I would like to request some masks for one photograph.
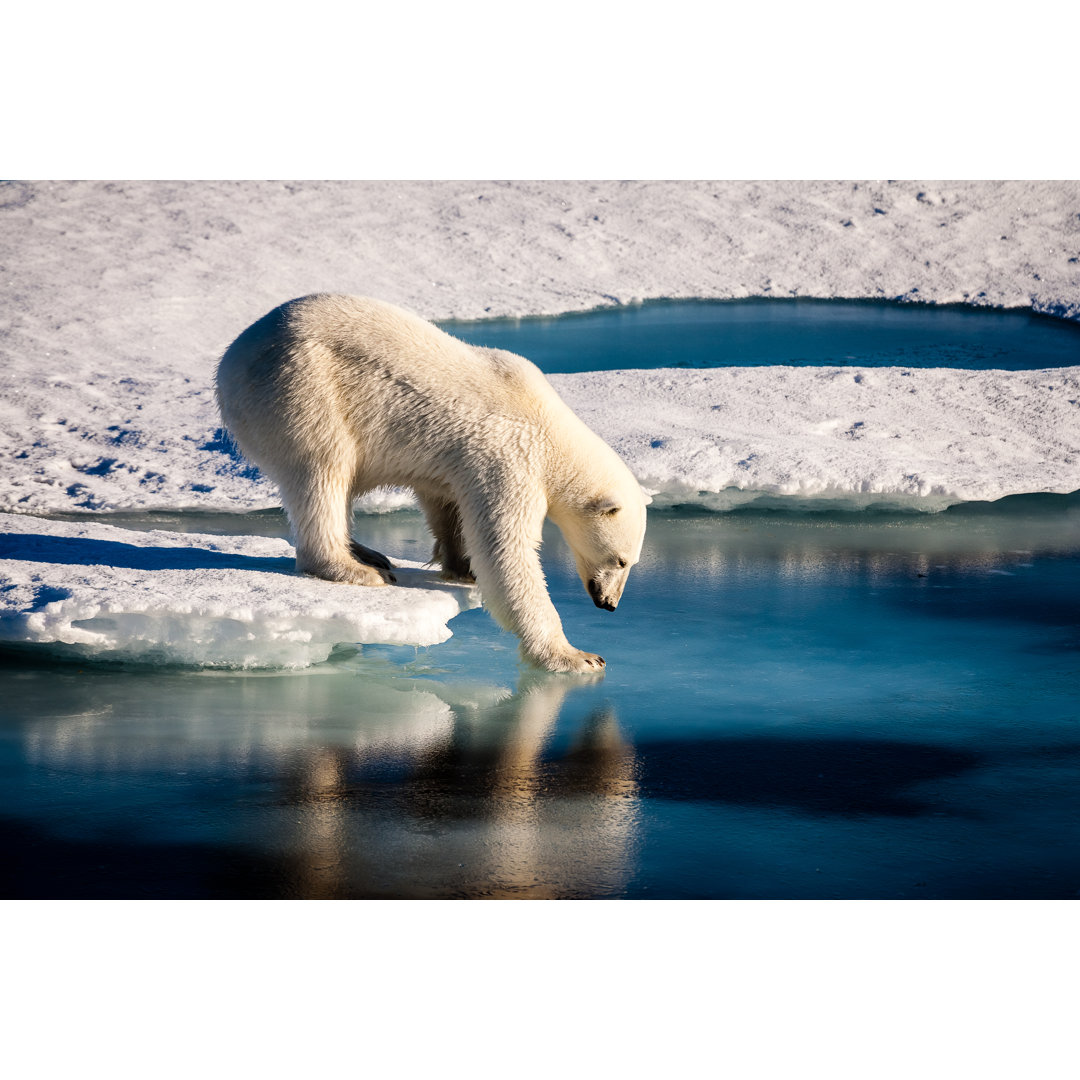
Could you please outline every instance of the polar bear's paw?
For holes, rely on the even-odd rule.
[[[578,650],[571,659],[573,664],[570,670],[581,673],[593,673],[603,670],[606,665],[604,658],[596,654]]]
[[[605,669],[605,660],[599,655],[575,649],[571,646],[564,650],[534,659],[540,666],[552,672],[565,672],[587,674],[595,674]]]
[[[445,581],[452,583],[463,584],[476,584],[476,579],[470,570],[460,571],[448,570],[444,569],[440,574],[440,578]]]
[[[367,547],[354,540],[350,540],[350,550],[353,557],[362,563],[380,570],[389,571],[393,568],[390,560],[383,554]]]
[[[382,586],[396,583],[397,579],[389,569],[376,568],[362,564],[354,564],[347,567],[347,576],[343,579],[352,584],[367,586]]]
[[[355,585],[380,587],[397,582],[395,576],[387,570],[382,570],[357,562],[349,562],[330,566],[308,567],[301,568],[303,573],[328,581]]]

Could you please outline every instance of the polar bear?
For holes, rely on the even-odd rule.
[[[225,352],[217,372],[217,396],[224,424],[246,456],[276,482],[296,539],[297,570],[332,581],[379,587],[394,580],[387,558],[350,540],[352,499],[381,484],[413,488],[435,538],[434,557],[446,578],[477,581],[487,609],[502,627],[519,636],[524,658],[550,671],[593,672],[604,666],[604,658],[571,646],[547,590],[538,553],[545,516],[557,523],[574,554],[579,575],[597,607],[614,611],[632,567],[639,559],[645,530],[647,497],[620,457],[569,410],[537,367],[511,352],[470,346],[407,311],[378,300],[317,293],[285,303],[245,330]]]

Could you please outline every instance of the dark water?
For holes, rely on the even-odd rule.
[[[442,323],[444,330],[471,343],[518,352],[549,373],[606,370],[625,368],[812,365],[1037,369],[1080,365],[1080,326],[1024,311],[874,302],[800,299],[753,300],[656,302],[549,318],[536,318]]]
[[[517,662],[516,643],[479,610],[457,617],[452,640],[438,647],[342,649],[327,665],[298,674],[214,673],[66,665],[9,653],[0,666],[0,894],[9,897],[187,897],[1070,898],[1080,893],[1080,516],[1076,499],[1024,499],[933,515],[655,514],[622,604],[613,615],[590,605],[557,532],[547,535],[544,564],[570,640],[607,657],[607,675],[597,680],[525,672]],[[358,518],[356,535],[391,554],[414,558],[429,542],[419,514]],[[238,521],[170,515],[124,521],[130,526],[236,527]],[[255,531],[280,531],[280,515],[254,515],[245,522]]]

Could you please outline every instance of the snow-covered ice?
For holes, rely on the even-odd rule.
[[[1080,489],[1080,367],[1020,372],[948,369],[761,367],[694,371],[670,369],[551,375],[551,382],[580,417],[614,447],[658,502],[699,503],[719,510],[733,504],[731,488],[795,497],[813,495],[861,504],[899,495],[921,509],[935,510],[959,501],[1041,491],[1066,492]],[[5,428],[10,468],[0,476],[0,510],[31,512],[188,509],[207,511],[248,511],[281,505],[275,487],[239,458],[220,430],[211,387],[192,388],[186,376],[161,373],[156,380],[113,378],[109,403],[100,380],[81,389],[90,404],[50,415],[47,434],[16,451],[17,425]],[[362,498],[359,507],[370,512],[415,505],[409,492],[381,490]]]
[[[0,450],[9,464],[0,477],[0,510],[27,512],[134,509],[242,510],[277,505],[276,491],[235,457],[219,430],[211,383],[217,357],[242,328],[287,298],[319,290],[372,294],[436,319],[552,313],[655,297],[817,296],[871,297],[1023,307],[1080,319],[1080,182],[918,183],[905,182],[184,183],[40,183],[0,185],[0,276],[6,320],[0,327]],[[648,487],[680,497],[754,485],[771,492],[904,493],[989,498],[1030,490],[1080,488],[1080,420],[1073,368],[1031,385],[1025,375],[998,379],[1003,391],[978,396],[979,379],[912,371],[899,398],[886,376],[852,386],[846,375],[779,373],[775,370],[712,375],[724,385],[723,409],[687,408],[701,375],[594,376],[585,395],[581,378],[553,380],[602,435],[618,445]],[[410,500],[394,491],[367,499],[364,509],[391,509]],[[954,431],[955,413],[986,408],[985,422]],[[619,407],[603,412],[589,396],[617,392]],[[1031,439],[1052,435],[1046,460],[1031,451]],[[1020,416],[1010,386],[1031,408]],[[917,400],[918,424],[903,424]]]
[[[2,635],[76,650],[198,663],[304,663],[325,656],[336,641],[439,641],[464,600],[449,588],[357,590],[286,576],[288,548],[278,540],[198,538],[198,556],[176,556],[195,540],[30,518],[25,515],[120,510],[245,511],[279,505],[275,489],[237,456],[221,432],[211,386],[217,358],[241,329],[286,299],[319,290],[375,295],[434,319],[550,314],[657,298],[824,297],[1019,307],[1080,321],[1080,186],[1079,182],[453,182],[4,183],[0,185],[0,509],[8,512]],[[925,509],[1025,492],[1080,490],[1080,367],[1038,372],[773,367],[700,371],[609,372],[551,377],[569,404],[620,452],[659,505],[693,502],[720,509],[761,494],[852,503],[903,502]],[[367,497],[360,508],[374,511],[412,504],[408,492],[386,491]],[[49,558],[30,558],[40,542]]]
[[[858,506],[889,504],[934,511],[962,501],[998,499],[1004,495],[1037,492],[1067,493],[1080,488],[1080,367],[1034,371],[827,367],[757,367],[686,371],[670,369],[554,375],[550,379],[581,416],[618,451],[659,506],[682,503],[724,510],[764,494]]]
[[[293,573],[294,553],[286,541],[275,538],[132,530],[91,522],[73,522],[0,514],[0,643],[43,646],[56,653],[82,658],[225,667],[302,667],[325,660],[339,643],[436,644],[452,636],[446,622],[478,601],[474,590],[440,581],[437,572],[420,568],[419,564],[395,560],[397,586],[362,588],[314,580]]]

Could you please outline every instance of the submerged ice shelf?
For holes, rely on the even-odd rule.
[[[0,520],[0,644],[46,647],[49,651],[78,658],[221,667],[302,667],[325,660],[338,643],[433,645],[452,636],[446,622],[479,601],[474,590],[440,581],[436,573],[414,563],[395,560],[398,585],[384,588],[358,588],[315,580],[294,574],[292,547],[278,538],[128,530],[105,524],[58,521],[19,515],[1,515]]]

